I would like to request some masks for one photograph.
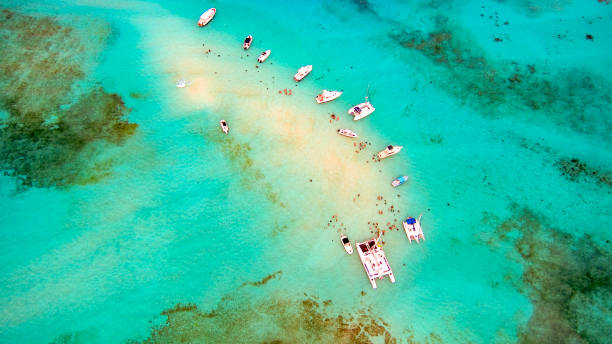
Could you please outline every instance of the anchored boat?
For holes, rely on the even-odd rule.
[[[263,52],[262,52],[258,58],[258,61],[261,63],[265,61],[270,55],[271,54],[271,50],[267,50]]]
[[[349,114],[354,116],[354,120],[356,121],[361,119],[371,114],[375,111],[375,109],[370,102],[364,102],[352,107],[348,111]]]
[[[293,77],[296,82],[298,82],[300,81],[309,74],[312,70],[312,65],[306,65],[308,66],[304,66],[298,69],[297,73]]]
[[[324,89],[321,94],[317,95],[316,100],[319,104],[331,101],[338,98],[344,92],[338,91],[329,91]]]
[[[383,159],[390,156],[397,154],[403,147],[404,146],[395,146],[389,145],[385,150],[381,151],[377,154],[380,159]]]
[[[176,87],[179,88],[184,88],[191,85],[191,82],[187,82],[186,80],[182,79],[176,83]]]
[[[342,243],[344,248],[349,255],[353,253],[353,250],[352,245],[349,240],[347,236],[343,234],[340,239],[341,239],[341,243]]]
[[[421,239],[425,240],[425,238],[420,224],[420,220],[422,216],[421,214],[418,219],[410,217],[403,221],[403,226],[410,243],[414,240],[416,240],[418,244],[420,238]]]
[[[227,135],[229,131],[229,128],[226,121],[224,120],[220,120],[220,126],[223,132]]]
[[[243,47],[244,50],[248,50],[252,43],[253,39],[252,35],[250,35],[246,37],[244,42]]]
[[[403,184],[404,183],[408,180],[408,176],[400,176],[392,182],[392,186],[395,187],[396,187]]]
[[[210,8],[201,15],[198,21],[198,26],[202,27],[206,25],[212,20],[216,13],[216,8]]]
[[[348,137],[353,138],[357,137],[357,134],[348,129],[338,129],[337,132],[339,134],[343,136],[344,136]]]
[[[392,283],[395,283],[395,279],[389,263],[383,251],[376,238],[369,239],[370,240],[356,244],[356,248],[368,278],[373,288],[377,288],[375,279],[377,278],[381,279],[388,275]]]

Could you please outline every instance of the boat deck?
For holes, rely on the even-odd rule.
[[[377,288],[375,280],[377,278],[381,279],[388,274],[393,284],[395,281],[392,270],[384,252],[375,239],[374,238],[367,241],[355,244],[365,271],[373,288]]]

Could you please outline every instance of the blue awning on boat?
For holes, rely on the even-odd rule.
[[[416,223],[416,219],[412,218],[408,218],[405,222],[408,224],[414,224]]]

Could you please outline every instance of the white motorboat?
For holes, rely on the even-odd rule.
[[[258,61],[261,63],[265,61],[270,55],[271,54],[271,50],[267,50],[263,52],[262,52],[258,58]]]
[[[339,91],[329,91],[324,89],[321,94],[317,95],[316,100],[319,104],[331,101],[341,96],[343,92]]]
[[[392,186],[395,187],[396,187],[403,184],[404,183],[408,180],[408,176],[401,176],[397,178],[392,182]]]
[[[343,136],[344,136],[348,137],[353,138],[357,137],[357,134],[348,129],[338,129],[337,132],[339,134]]]
[[[380,160],[396,154],[404,147],[402,146],[394,146],[390,145],[386,147],[385,150],[381,151],[377,154]]]
[[[220,126],[223,132],[227,135],[229,131],[229,128],[226,121],[224,120],[220,120]]]
[[[312,70],[312,65],[306,65],[308,66],[304,66],[298,69],[297,73],[293,77],[296,82],[298,82],[300,81],[309,74]]]
[[[371,114],[375,111],[375,109],[370,102],[364,102],[352,107],[348,111],[349,114],[354,116],[354,120],[356,121],[361,119]]]
[[[356,248],[368,278],[373,288],[377,288],[375,279],[377,278],[382,279],[383,277],[388,275],[392,283],[395,283],[395,279],[389,263],[382,248],[375,237],[370,240],[356,244]]]
[[[414,240],[416,240],[418,244],[420,238],[421,239],[425,240],[425,239],[420,222],[422,215],[420,215],[418,219],[413,219],[415,218],[409,217],[403,221],[403,226],[410,243]]]
[[[353,253],[353,250],[352,245],[346,235],[341,235],[340,240],[341,238],[341,243],[342,243],[344,248],[349,255]]]
[[[191,85],[191,82],[187,82],[186,80],[182,79],[176,83],[176,87],[179,88],[184,88]]]
[[[216,8],[210,8],[201,15],[198,21],[198,26],[202,27],[206,25],[212,20],[216,13]]]
[[[244,50],[248,50],[252,43],[253,39],[252,35],[250,35],[246,37],[244,42],[243,47]]]

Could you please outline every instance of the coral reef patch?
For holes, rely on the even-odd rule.
[[[586,234],[581,237],[575,237],[568,233],[547,225],[544,217],[528,209],[513,203],[511,207],[512,217],[502,220],[493,214],[485,213],[483,223],[495,226],[495,234],[486,242],[492,247],[499,247],[509,243],[513,249],[511,256],[523,266],[521,281],[517,283],[521,292],[527,295],[533,305],[533,313],[527,324],[519,330],[519,340],[523,343],[606,343],[612,330],[612,271],[610,264],[612,253],[609,240],[601,241]]]
[[[439,79],[431,81],[455,98],[472,107],[485,117],[498,118],[505,116],[519,117],[527,121],[549,121],[554,124],[572,129],[578,132],[603,136],[607,138],[612,130],[612,122],[608,114],[612,112],[612,100],[610,83],[585,70],[579,69],[572,69],[544,72],[544,67],[533,64],[522,64],[515,61],[491,60],[480,46],[459,25],[455,24],[447,17],[439,15],[432,19],[433,30],[426,32],[419,30],[401,29],[390,34],[391,40],[402,47],[418,53],[431,62],[435,68],[440,68]]]
[[[325,303],[322,307],[317,298],[306,295],[304,299],[293,300],[285,297],[277,297],[256,301],[243,296],[233,295],[224,297],[214,310],[208,313],[203,312],[194,305],[178,305],[161,313],[166,316],[166,323],[153,329],[149,338],[145,339],[142,343],[175,343],[179,342],[200,343],[226,343],[230,342],[253,343],[370,343],[374,342],[397,343],[397,339],[389,332],[389,325],[383,320],[370,314],[369,310],[360,310],[353,314],[332,314]]]
[[[9,116],[0,120],[0,169],[7,175],[16,177],[22,187],[36,186],[43,187],[57,186],[61,187],[95,182],[110,174],[110,163],[95,160],[105,145],[120,145],[135,132],[137,125],[126,120],[129,111],[119,95],[108,92],[98,85],[82,86],[88,72],[83,66],[95,60],[97,50],[104,46],[110,31],[104,27],[88,41],[76,29],[62,25],[50,17],[33,17],[4,9],[0,15],[0,89],[0,106]]]

